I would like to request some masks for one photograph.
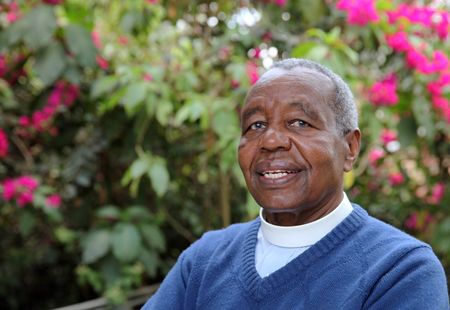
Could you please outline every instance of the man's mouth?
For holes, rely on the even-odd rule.
[[[271,171],[265,171],[261,173],[264,178],[271,179],[279,179],[284,177],[290,174],[298,173],[300,171],[290,170],[273,170]]]

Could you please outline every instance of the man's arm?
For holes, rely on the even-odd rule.
[[[180,255],[176,263],[167,275],[155,294],[151,297],[141,309],[141,310],[162,309],[184,309],[186,287],[191,267],[186,258],[192,250],[192,246],[189,248]]]
[[[420,310],[424,309],[449,310],[449,301],[445,273],[441,264],[430,248],[426,247],[420,247],[412,250],[403,255],[397,262],[378,282],[373,289],[366,301],[363,309],[416,309]]]

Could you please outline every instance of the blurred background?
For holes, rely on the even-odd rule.
[[[331,68],[348,82],[355,95],[360,113],[360,125],[363,135],[362,151],[355,170],[345,176],[346,190],[350,198],[374,215],[431,244],[450,275],[450,196],[449,192],[450,152],[450,77],[449,52],[450,3],[446,1],[332,0],[281,0],[201,1],[145,0],[123,1],[43,0],[13,1],[1,0],[0,9],[0,309],[47,309],[99,298],[112,305],[124,305],[130,292],[161,281],[182,251],[206,231],[255,218],[260,210],[247,191],[235,156],[240,132],[238,115],[247,90],[272,63],[286,57],[301,57],[315,60]]]

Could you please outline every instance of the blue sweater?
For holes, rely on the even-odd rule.
[[[449,309],[447,286],[444,270],[429,246],[398,230],[370,216],[359,206],[353,205],[354,211],[332,231],[306,251],[282,268],[264,278],[260,277],[255,268],[255,249],[260,221],[259,219],[243,224],[236,224],[222,230],[209,232],[183,252],[155,295],[141,309],[271,309],[384,309]]]

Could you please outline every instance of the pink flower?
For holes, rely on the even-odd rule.
[[[0,54],[0,78],[2,78],[6,75],[8,68],[5,56]]]
[[[15,199],[18,206],[21,207],[33,201],[33,195],[38,186],[38,181],[34,178],[30,176],[25,175],[19,177],[15,179],[6,179],[3,183],[3,200],[8,201]]]
[[[370,91],[369,98],[372,103],[377,106],[389,106],[397,104],[399,99],[397,93],[397,80],[394,74],[390,74],[385,78],[381,81],[377,82],[370,88],[369,93]]]
[[[441,73],[438,79],[427,84],[427,88],[428,90],[432,96],[441,96],[442,94],[442,90],[446,85],[450,85],[450,72],[444,72],[442,73]]]
[[[51,120],[58,111],[61,105],[65,105],[67,107],[71,106],[79,96],[79,90],[77,86],[63,81],[60,81],[56,83],[47,100],[47,104],[40,110],[34,112],[31,117],[25,116],[21,116],[19,119],[19,124],[24,127],[30,127],[37,131],[43,131],[49,129],[51,124]]]
[[[386,146],[389,142],[396,141],[397,139],[397,135],[395,131],[387,129],[383,129],[382,133],[380,135],[380,139],[383,144],[384,145]]]
[[[370,22],[375,22],[379,21],[379,17],[376,11],[375,4],[375,0],[339,0],[335,6],[340,10],[346,11],[348,15],[347,17],[347,21],[349,24],[353,24],[361,26],[364,26]]]
[[[32,202],[34,197],[32,192],[24,192],[20,194],[19,195],[17,198],[17,203],[19,207],[22,207],[26,205],[27,204]]]
[[[12,200],[15,194],[16,190],[15,180],[13,179],[5,179],[3,183],[3,198],[5,201],[9,201]]]
[[[400,172],[396,172],[389,175],[389,182],[392,186],[396,186],[401,185],[404,181],[404,177]]]
[[[59,208],[61,204],[62,200],[60,196],[56,194],[55,194],[48,196],[46,199],[46,205],[50,207],[57,208]]]
[[[256,47],[252,50],[254,51],[253,53],[253,57],[256,58],[260,58],[261,49],[258,47]]]
[[[101,49],[102,45],[100,34],[98,31],[95,30],[91,32],[91,38],[94,45],[97,49]]]
[[[30,118],[27,116],[20,116],[18,123],[19,121],[19,125],[24,126],[29,126],[30,124]]]
[[[274,2],[277,6],[282,7],[286,5],[287,1],[288,0],[274,0]]]
[[[417,50],[415,49],[411,49],[407,51],[406,58],[407,65],[411,68],[415,69],[417,68],[421,68],[421,69],[426,71],[425,66],[427,66],[428,62],[428,60],[425,55],[424,55]]]
[[[145,1],[149,4],[157,4],[159,0],[147,0]]]
[[[118,38],[118,42],[119,44],[124,46],[128,44],[129,40],[126,36],[121,36]]]
[[[259,77],[258,69],[257,65],[252,62],[247,62],[246,67],[246,72],[249,79],[251,85],[255,84],[258,81]]]
[[[153,76],[149,73],[145,73],[143,77],[144,80],[147,81],[151,81],[153,80]]]
[[[394,50],[398,52],[405,52],[411,49],[412,47],[408,39],[408,38],[407,34],[403,31],[399,31],[399,32],[392,34],[386,34],[385,36],[387,43],[387,45],[391,47]]]
[[[378,163],[378,161],[384,157],[385,155],[385,154],[384,150],[378,148],[374,148],[376,149],[373,149],[369,152],[368,157],[369,165],[373,167],[376,167]]]
[[[405,224],[405,225],[407,228],[412,230],[417,228],[418,223],[418,219],[417,214],[418,213],[414,212],[406,219]]]
[[[232,81],[231,79],[231,88],[234,89],[238,88],[240,85],[239,81],[233,79]]]
[[[104,58],[100,56],[96,56],[96,61],[99,66],[101,69],[106,70],[109,68],[109,64],[107,60]]]
[[[440,202],[444,196],[445,192],[445,187],[444,183],[440,182],[436,184],[435,184],[432,189],[431,198],[430,196],[428,202],[432,204],[436,204],[440,203]]]
[[[16,184],[21,186],[25,188],[26,190],[33,191],[38,187],[38,181],[34,178],[30,176],[24,175],[26,176],[22,176],[16,179]]]
[[[262,40],[268,42],[266,41],[271,41],[273,36],[272,33],[273,32],[268,31],[264,33],[261,38]]]
[[[51,5],[57,5],[61,4],[64,0],[43,0],[43,2]]]
[[[449,105],[449,101],[445,98],[440,96],[433,96],[432,99],[432,103],[434,107],[441,110],[445,110]]]
[[[0,128],[0,159],[6,157],[8,154],[9,143],[7,137],[6,133]]]
[[[436,24],[434,28],[438,35],[442,40],[444,40],[448,37],[450,22],[450,13],[444,11],[440,13],[440,21]]]
[[[17,13],[13,12],[8,12],[7,15],[7,19],[9,23],[13,23],[14,22],[18,19],[19,19],[19,15]]]
[[[448,68],[449,66],[449,60],[446,54],[443,52],[439,50],[437,50],[433,52],[433,60],[432,64],[433,68],[433,72],[437,72],[442,71]]]
[[[16,2],[12,2],[8,5],[6,5],[8,11],[6,15],[6,18],[9,23],[13,23],[16,21],[20,18],[20,9],[17,3]]]

